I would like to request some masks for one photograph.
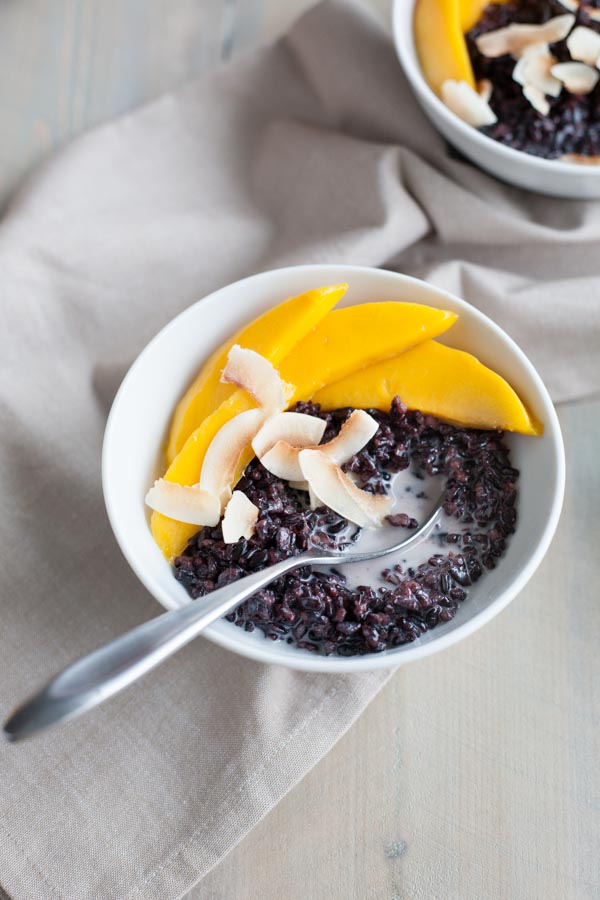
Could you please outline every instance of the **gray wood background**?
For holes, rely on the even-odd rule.
[[[322,763],[189,895],[197,900],[371,900],[579,900],[600,897],[598,814],[600,808],[599,677],[598,529],[600,400],[564,407],[560,411],[568,452],[568,490],[563,518],[549,555],[527,589],[497,620],[458,646],[402,670]],[[92,125],[111,118],[281,32],[312,0],[0,0],[0,203],[4,202],[22,177],[60,144]],[[369,0],[387,16],[391,0]]]
[[[54,149],[83,130],[129,110],[241,52],[273,38],[316,0],[0,0],[0,203],[27,172]],[[389,13],[392,0],[366,0],[384,14]]]

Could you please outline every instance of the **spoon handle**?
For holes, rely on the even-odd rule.
[[[319,560],[315,555],[305,554],[280,561],[265,569],[247,576],[212,592],[207,596],[182,608],[166,612],[131,630],[68,666],[36,694],[15,710],[4,725],[5,736],[12,741],[17,741],[53,724],[70,719],[94,707],[123,689],[158,665],[197,636],[202,630],[266,585],[287,572]]]
[[[123,689],[158,665],[192,640],[206,627],[283,574],[306,565],[350,563],[379,558],[412,546],[432,529],[441,510],[441,497],[428,520],[409,538],[388,548],[361,554],[315,552],[285,559],[212,592],[200,601],[158,616],[126,633],[67,667],[36,694],[13,712],[4,725],[5,736],[12,741],[17,741],[51,725],[74,717],[94,707]]]

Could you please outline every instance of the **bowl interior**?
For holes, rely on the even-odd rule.
[[[281,642],[273,642],[256,633],[250,634],[223,620],[212,625],[204,634],[223,646],[252,658],[306,670],[354,671],[398,664],[445,647],[479,627],[506,605],[530,577],[544,555],[556,525],[562,500],[564,477],[562,441],[556,415],[541,380],[522,352],[492,321],[462,301],[423,282],[387,271],[345,266],[303,266],[263,273],[229,286],[193,305],[169,324],[151,342],[134,363],[117,394],[107,424],[103,454],[103,485],[109,518],[122,551],[144,585],[167,610],[190,602],[152,538],[144,496],[150,484],[163,471],[162,456],[167,430],[174,407],[207,355],[243,324],[289,296],[323,284],[347,281],[350,286],[342,305],[387,300],[419,302],[456,311],[460,319],[443,338],[447,344],[472,352],[507,378],[546,427],[542,438],[508,437],[515,466],[521,470],[518,533],[497,569],[485,575],[470,591],[468,598],[453,621],[439,626],[414,643],[380,654],[360,658],[317,657]]]

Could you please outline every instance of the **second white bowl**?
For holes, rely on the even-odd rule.
[[[510,184],[535,192],[565,198],[600,198],[600,166],[588,166],[543,159],[503,145],[468,125],[448,109],[426,82],[420,68],[414,38],[413,16],[416,0],[395,0],[393,10],[393,33],[397,54],[405,74],[419,102],[428,118],[446,139],[467,157],[494,176]]]

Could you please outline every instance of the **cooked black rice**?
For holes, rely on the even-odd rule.
[[[457,521],[456,530],[438,534],[440,550],[416,568],[405,571],[399,566],[383,570],[384,587],[362,586],[351,589],[340,572],[325,574],[306,567],[279,579],[242,604],[226,618],[248,631],[261,630],[269,640],[286,640],[314,653],[348,656],[376,652],[411,642],[438,623],[452,620],[471,585],[488,569],[493,569],[504,552],[507,538],[515,531],[518,471],[511,466],[507,447],[501,432],[466,429],[445,424],[433,417],[410,411],[396,398],[389,413],[369,410],[379,423],[379,429],[366,448],[345,467],[356,475],[362,487],[376,493],[384,493],[391,474],[411,467],[419,477],[445,475],[444,512]],[[348,541],[347,521],[325,507],[312,511],[306,507],[306,495],[273,476],[255,459],[248,467],[238,486],[260,510],[255,536],[225,545],[220,526],[205,528],[192,538],[183,555],[175,559],[174,574],[194,599],[259,569],[308,549],[312,541],[333,549]],[[316,405],[301,402],[295,409],[327,421],[323,442],[333,438],[352,410],[342,409],[325,413]],[[399,527],[412,528],[417,524],[406,516],[395,521]]]
[[[549,116],[540,115],[524,97],[521,86],[512,78],[515,61],[510,55],[492,59],[481,56],[475,44],[475,37],[513,23],[539,24],[569,11],[556,0],[520,0],[512,3],[488,5],[476,26],[465,36],[476,79],[489,79],[494,87],[490,104],[498,118],[498,122],[481,130],[490,137],[513,148],[541,157],[557,158],[565,154],[593,156],[600,155],[600,82],[588,95],[575,95],[563,90],[558,98],[548,97],[550,108]],[[576,14],[576,23],[600,32],[600,23],[591,19],[581,5]],[[561,62],[571,60],[565,40],[550,45],[551,51]],[[585,0],[588,7],[600,6],[596,0]]]

